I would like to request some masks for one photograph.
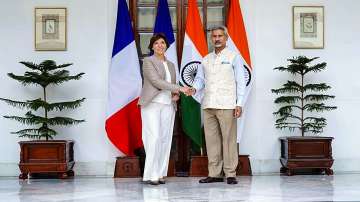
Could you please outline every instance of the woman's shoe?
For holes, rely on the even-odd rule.
[[[159,183],[161,184],[165,184],[165,180],[163,179],[159,179]]]
[[[150,181],[149,184],[152,185],[159,185],[160,184],[159,181]]]

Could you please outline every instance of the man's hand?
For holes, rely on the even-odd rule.
[[[187,96],[191,96],[195,94],[196,93],[196,89],[192,87],[191,87],[189,91],[189,95]]]
[[[234,110],[234,116],[235,118],[239,118],[241,116],[242,112],[242,107],[238,106],[236,106],[236,108]]]

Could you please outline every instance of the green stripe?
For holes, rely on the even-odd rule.
[[[200,148],[203,147],[203,138],[201,126],[201,107],[199,103],[191,96],[185,96],[185,95],[181,93],[181,110],[182,126],[183,130],[188,137],[193,141],[193,143]]]

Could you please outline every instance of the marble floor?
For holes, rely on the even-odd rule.
[[[198,201],[202,202],[211,201],[262,201],[266,202],[277,201],[282,201],[286,202],[297,201],[360,201],[360,174],[342,174],[344,175],[325,176],[321,175],[281,176],[276,175],[268,176],[238,177],[239,184],[235,185],[228,185],[224,183],[202,184],[197,183],[200,178],[192,178],[188,177],[178,178],[169,178],[165,185],[154,186],[140,183],[140,179],[115,179],[108,177],[77,177],[73,179],[62,180],[52,179],[32,179],[23,181],[15,178],[0,178],[0,201],[9,202],[70,202],[74,201],[87,202],[117,202],[121,201],[132,202],[142,201],[149,202],[193,202]]]

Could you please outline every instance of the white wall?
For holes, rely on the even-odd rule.
[[[250,154],[253,173],[279,172],[279,144],[278,137],[290,134],[285,131],[278,131],[273,127],[274,119],[272,113],[276,108],[273,103],[274,96],[269,90],[278,86],[286,79],[286,75],[273,71],[274,67],[287,64],[286,59],[296,55],[319,56],[320,60],[328,63],[327,70],[321,74],[314,75],[310,78],[330,83],[333,88],[330,93],[337,96],[334,102],[339,108],[335,111],[325,114],[328,119],[328,125],[323,135],[335,137],[333,148],[335,162],[333,167],[336,172],[360,172],[360,153],[355,149],[360,139],[356,115],[360,113],[360,82],[355,72],[360,72],[356,57],[360,50],[360,26],[358,26],[360,19],[360,1],[354,0],[293,1],[287,0],[241,0],[242,8],[248,32],[255,77],[255,81],[247,109],[246,128],[240,146],[241,153]],[[85,175],[112,175],[115,157],[118,153],[109,142],[104,131],[104,125],[107,91],[107,75],[111,51],[116,4],[114,0],[79,0],[75,1],[65,0],[54,1],[40,0],[0,0],[2,5],[0,9],[0,51],[0,96],[15,99],[29,99],[38,97],[42,91],[33,87],[23,87],[5,75],[9,72],[22,73],[24,68],[17,61],[29,61],[40,62],[45,59],[53,59],[60,63],[74,62],[70,70],[75,73],[80,72],[86,73],[82,80],[69,82],[60,87],[54,87],[54,94],[50,88],[49,97],[54,100],[64,100],[83,97],[88,98],[81,108],[67,113],[76,118],[85,118],[86,122],[77,126],[60,129],[58,139],[72,139],[76,141],[75,148],[76,162],[75,173]],[[68,50],[64,52],[34,52],[34,40],[33,9],[38,6],[63,6],[68,8]],[[321,50],[292,50],[292,15],[291,10],[293,5],[325,5],[325,48]],[[16,122],[0,118],[1,139],[0,144],[0,176],[18,176],[19,147],[17,143],[20,139],[9,133],[22,128]],[[12,108],[0,102],[0,115],[15,114],[21,115],[24,111]]]
[[[277,107],[273,104],[274,96],[270,92],[271,88],[277,87],[286,80],[286,73],[274,72],[273,67],[287,65],[286,59],[296,55],[316,56],[320,57],[319,62],[327,62],[327,70],[320,74],[312,75],[311,79],[326,82],[333,87],[329,92],[337,96],[333,104],[338,106],[337,110],[323,114],[328,120],[328,125],[324,131],[323,136],[331,136],[335,138],[333,144],[334,167],[335,172],[360,172],[360,155],[357,151],[357,147],[360,137],[357,132],[359,128],[357,117],[360,111],[359,105],[360,101],[359,80],[356,75],[360,71],[357,59],[360,52],[360,41],[358,37],[360,33],[360,26],[357,26],[360,19],[358,11],[360,7],[360,1],[352,0],[339,1],[333,0],[313,1],[257,0],[241,0],[243,8],[250,40],[252,59],[255,70],[255,84],[250,99],[245,132],[240,147],[241,153],[251,154],[253,171],[258,173],[269,172],[278,172],[280,164],[278,159],[280,151],[278,137],[291,134],[287,131],[280,131],[273,128],[274,118],[272,114]],[[323,5],[325,10],[325,48],[321,50],[298,50],[292,49],[292,9],[293,5]]]
[[[35,1],[19,0],[1,0],[0,15],[1,38],[0,44],[2,48],[0,56],[0,83],[1,87],[0,96],[15,99],[29,99],[41,96],[41,90],[33,87],[23,87],[16,82],[7,77],[6,73],[10,72],[21,73],[25,69],[17,61],[29,61],[40,62],[45,59],[55,59],[59,64],[71,62],[75,64],[68,69],[74,73],[85,72],[83,79],[66,83],[61,86],[49,89],[49,98],[55,101],[74,99],[82,97],[87,98],[83,106],[76,110],[63,113],[69,113],[73,118],[86,119],[86,122],[73,127],[61,128],[56,139],[75,139],[76,169],[78,174],[94,174],[101,175],[112,174],[113,162],[117,152],[108,141],[104,128],[107,93],[107,80],[111,46],[109,42],[110,25],[109,14],[110,1],[99,0],[55,1],[39,0]],[[67,7],[68,15],[68,51],[53,52],[49,51],[43,52],[34,52],[34,7],[45,7],[52,6]],[[22,128],[17,123],[0,117],[1,138],[0,149],[0,175],[18,175],[19,147],[17,143],[20,140],[9,132]],[[14,109],[1,102],[0,107],[0,115],[15,114],[21,115],[23,111],[18,109]]]

